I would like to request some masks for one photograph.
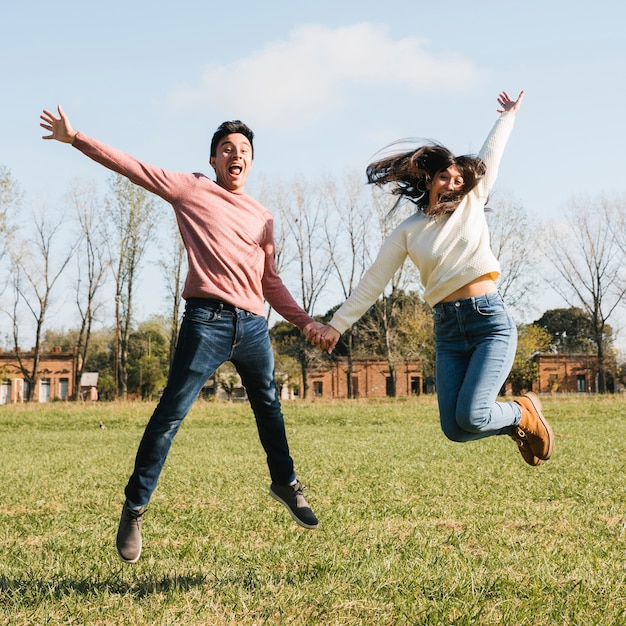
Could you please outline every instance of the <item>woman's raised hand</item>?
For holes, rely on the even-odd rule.
[[[515,113],[519,110],[524,96],[524,92],[522,89],[516,101],[512,100],[506,91],[502,91],[499,95],[497,99],[499,104],[501,108],[497,110],[498,113],[502,113],[508,111]]]

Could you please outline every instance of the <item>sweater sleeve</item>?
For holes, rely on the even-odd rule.
[[[125,153],[79,132],[73,143],[74,147],[93,160],[113,171],[128,178],[132,182],[157,195],[170,203],[174,202],[179,196],[181,192],[181,177],[160,168],[144,163]]]
[[[277,270],[275,260],[275,246],[273,236],[273,220],[269,220],[267,226],[266,242],[263,248],[265,255],[265,266],[262,280],[263,294],[268,303],[284,318],[295,325],[301,330],[309,323],[315,321],[305,310],[300,307],[282,281]]]
[[[514,125],[515,118],[515,114],[510,112],[503,112],[493,126],[482,147],[478,156],[484,161],[486,168],[486,173],[479,182],[475,192],[479,197],[487,197],[492,189],[498,174],[499,167],[505,148]]]
[[[374,262],[365,273],[357,286],[344,303],[335,313],[329,324],[342,334],[356,322],[375,302],[407,256],[407,250],[403,225],[401,224],[385,240]]]

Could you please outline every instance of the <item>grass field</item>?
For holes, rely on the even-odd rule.
[[[305,625],[487,624],[584,626],[626,624],[626,403],[617,398],[544,398],[544,409],[558,436],[554,458],[536,469],[524,464],[511,439],[504,436],[464,445],[448,442],[440,431],[433,398],[332,403],[286,403],[285,412],[291,449],[308,498],[321,522],[317,531],[302,530],[267,493],[270,480],[248,405],[197,403],[178,434],[144,522],[144,553],[136,565],[123,564],[116,555],[114,540],[126,482],[151,404],[0,406],[0,538],[0,624],[182,625]]]

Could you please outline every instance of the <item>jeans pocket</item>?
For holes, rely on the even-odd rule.
[[[220,312],[218,309],[203,307],[191,307],[186,310],[185,315],[189,321],[200,324],[212,322],[220,317]]]
[[[503,301],[499,297],[497,300],[491,301],[482,301],[476,302],[476,312],[482,316],[488,317],[505,314],[505,316],[507,312]]]

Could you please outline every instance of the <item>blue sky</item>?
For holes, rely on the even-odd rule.
[[[241,118],[257,133],[255,171],[272,176],[315,175],[347,169],[363,170],[373,152],[397,138],[415,136],[438,139],[457,152],[477,151],[496,116],[496,94],[503,88],[514,94],[525,88],[526,99],[503,164],[498,186],[521,200],[538,217],[554,213],[576,192],[623,191],[622,157],[625,128],[623,109],[626,68],[625,8],[617,2],[575,3],[560,1],[426,3],[400,0],[390,3],[361,1],[269,2],[144,1],[95,3],[61,0],[54,3],[33,2],[11,3],[2,10],[2,78],[0,164],[7,166],[28,194],[57,198],[74,177],[104,178],[100,169],[65,146],[40,141],[39,110],[62,104],[75,127],[144,159],[170,169],[207,171],[208,142],[215,127],[224,119]]]
[[[376,150],[401,137],[436,138],[457,153],[477,152],[496,117],[496,95],[504,88],[514,95],[525,88],[526,97],[502,165],[496,191],[517,198],[538,221],[556,215],[576,193],[624,192],[622,156],[625,131],[623,107],[626,69],[626,10],[622,3],[601,0],[591,3],[529,0],[517,3],[452,1],[440,3],[397,0],[389,4],[367,0],[236,2],[137,0],[96,3],[61,0],[51,3],[25,1],[2,8],[1,73],[2,78],[0,164],[8,167],[29,198],[43,198],[53,206],[75,178],[104,182],[107,172],[67,146],[40,140],[39,111],[61,103],[76,128],[145,160],[169,169],[208,172],[208,145],[214,128],[225,119],[243,118],[256,132],[254,172],[288,179],[302,174],[313,179],[326,172],[362,171]]]

